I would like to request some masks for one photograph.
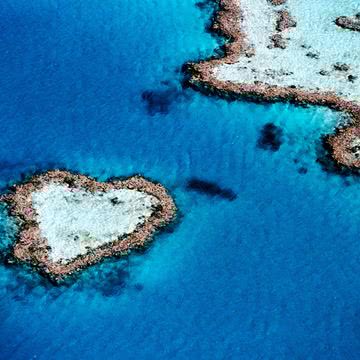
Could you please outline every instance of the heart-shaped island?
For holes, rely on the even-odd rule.
[[[108,257],[128,254],[130,250],[144,247],[155,232],[172,221],[176,213],[176,207],[172,198],[161,184],[152,182],[140,176],[131,177],[125,180],[118,180],[106,182],[99,182],[86,176],[58,170],[53,170],[31,178],[28,182],[13,186],[10,193],[2,196],[0,200],[8,203],[10,215],[17,218],[19,225],[19,236],[13,248],[14,259],[29,263],[53,279],[60,280],[66,276]]]

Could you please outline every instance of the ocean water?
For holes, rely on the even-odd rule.
[[[262,105],[243,102],[229,102],[204,95],[183,87],[181,67],[186,61],[209,57],[222,42],[206,31],[213,9],[209,4],[199,7],[194,0],[3,0],[0,4],[0,190],[38,171],[60,168],[86,173],[101,180],[138,173],[163,183],[173,195],[180,210],[177,224],[159,235],[147,250],[120,260],[108,260],[85,271],[76,279],[62,287],[54,286],[23,266],[0,265],[0,359],[358,359],[360,350],[360,249],[358,220],[360,215],[359,182],[357,178],[326,172],[316,160],[321,154],[320,136],[333,130],[340,116],[322,108],[301,108],[286,104]],[[257,146],[263,125],[273,123],[282,129],[282,143],[277,152]],[[212,182],[237,194],[233,200],[189,189],[188,182],[195,178]],[[1,249],[4,256],[16,233],[16,226],[1,207],[0,229]]]

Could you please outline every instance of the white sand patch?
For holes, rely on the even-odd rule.
[[[215,76],[220,80],[238,83],[253,84],[258,81],[272,85],[287,87],[294,85],[298,88],[310,91],[334,91],[345,99],[360,102],[360,33],[343,29],[335,25],[334,20],[340,16],[352,16],[360,11],[360,2],[352,0],[339,0],[335,1],[321,0],[312,1],[306,0],[288,0],[284,6],[271,6],[267,0],[241,0],[240,5],[242,10],[243,20],[241,26],[246,35],[248,44],[252,44],[255,49],[255,56],[250,58],[240,57],[237,63],[220,65],[215,70]],[[269,37],[275,33],[276,21],[276,12],[280,10],[288,10],[297,22],[297,26],[281,33],[287,39],[287,49],[267,48],[270,43]],[[335,63],[344,63],[350,66],[349,71],[338,71],[333,69]],[[305,55],[310,52],[318,55],[318,60]],[[352,82],[348,80],[349,74],[358,78]],[[320,71],[327,71],[329,75],[321,75]]]
[[[46,238],[50,247],[49,256],[52,261],[61,261],[66,262],[79,255],[87,253],[89,248],[93,249],[113,241],[122,236],[133,232],[137,225],[143,223],[153,212],[152,206],[157,206],[161,202],[153,196],[136,190],[123,189],[117,190],[111,190],[105,193],[101,192],[91,193],[83,190],[71,189],[63,185],[51,184],[32,194],[32,202],[37,214],[41,235]]]

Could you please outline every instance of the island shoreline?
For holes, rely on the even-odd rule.
[[[106,182],[99,182],[91,177],[62,170],[51,170],[44,173],[37,174],[26,180],[11,187],[10,192],[1,196],[0,201],[6,203],[8,213],[17,220],[19,226],[16,240],[12,248],[8,262],[26,263],[53,282],[58,283],[86,268],[102,261],[106,258],[121,257],[128,254],[132,251],[146,248],[158,232],[166,226],[175,221],[177,217],[177,209],[174,201],[164,186],[138,175],[125,178],[113,178]],[[31,203],[32,193],[54,182],[58,184],[65,184],[71,190],[85,190],[90,193],[106,192],[114,189],[118,190],[123,189],[136,190],[151,195],[159,200],[159,206],[146,221],[129,234],[93,249],[89,249],[86,254],[78,256],[67,263],[57,262],[52,262],[49,256],[49,250],[46,239],[41,237],[39,224],[36,217],[36,212]]]
[[[184,65],[185,72],[190,75],[186,82],[190,87],[207,95],[214,95],[229,100],[243,100],[261,103],[286,102],[302,106],[310,105],[327,107],[333,110],[346,114],[350,120],[350,124],[345,128],[336,129],[335,133],[327,136],[325,140],[329,146],[332,158],[338,167],[345,167],[357,170],[360,166],[360,160],[350,158],[343,153],[349,150],[349,144],[352,140],[352,136],[359,133],[360,121],[360,105],[352,101],[345,100],[333,92],[312,92],[295,88],[269,85],[264,83],[254,84],[237,83],[229,81],[222,81],[217,79],[213,72],[216,67],[223,64],[234,64],[240,56],[252,57],[254,50],[246,44],[246,35],[241,29],[241,0],[213,0],[217,5],[213,17],[212,25],[210,30],[226,38],[228,42],[223,46],[224,57],[215,57],[197,62],[190,62]]]

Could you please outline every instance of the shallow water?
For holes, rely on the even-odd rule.
[[[55,287],[24,267],[2,265],[0,269],[0,358],[7,359],[173,359],[357,359],[360,348],[360,277],[360,251],[357,219],[360,215],[359,180],[325,172],[317,162],[320,136],[332,130],[338,120],[337,114],[321,108],[298,108],[288,105],[258,105],[242,102],[229,102],[205,96],[181,87],[181,67],[186,61],[210,56],[218,45],[218,41],[205,31],[211,12],[210,6],[201,11],[194,0],[169,1],[85,0],[80,1],[17,0],[1,2],[0,85],[0,184],[2,189],[36,171],[57,167],[83,172],[101,179],[138,173],[161,182],[171,191],[181,212],[178,224],[156,238],[150,249],[125,259],[107,261],[84,272],[74,281],[62,287]],[[270,122],[282,128],[282,143],[278,151],[265,150],[257,145],[264,125]],[[194,178],[213,183],[236,194],[233,201],[210,193],[190,190],[187,183]],[[2,249],[13,239],[14,226],[4,214],[0,223]]]

